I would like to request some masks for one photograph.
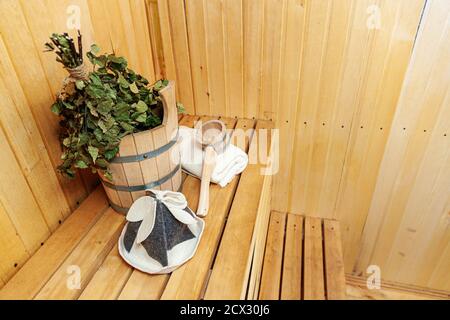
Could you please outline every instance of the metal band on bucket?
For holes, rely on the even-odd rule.
[[[130,208],[128,207],[122,207],[113,203],[109,200],[109,203],[112,208],[117,212],[121,213],[125,215],[127,214]],[[177,192],[181,192],[182,187],[182,183],[177,191]]]
[[[175,145],[178,141],[178,139],[179,135],[177,131],[177,134],[175,138],[165,145],[157,149],[141,154],[136,155],[128,156],[115,157],[115,158],[111,160],[111,163],[127,163],[138,162],[153,158],[167,151]]]
[[[161,185],[172,178],[181,168],[181,164],[177,165],[173,171],[172,171],[167,175],[160,179],[143,185],[131,186],[125,186],[115,185],[109,182],[104,180],[102,181],[105,187],[118,191],[130,192],[143,191],[154,188]]]

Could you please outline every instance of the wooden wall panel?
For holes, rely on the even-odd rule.
[[[357,263],[359,254],[372,247],[379,232],[388,233],[374,254],[384,263],[386,279],[403,281],[407,283],[433,286],[442,279],[447,262],[437,254],[448,249],[448,236],[441,222],[445,219],[437,213],[449,208],[444,190],[430,193],[432,180],[435,186],[448,183],[441,161],[446,157],[445,152],[437,153],[424,138],[409,147],[417,150],[383,176],[379,175],[383,168],[382,163],[395,159],[384,151],[393,139],[396,113],[401,106],[398,102],[410,61],[426,0],[272,0],[200,1],[165,0],[173,6],[178,1],[177,11],[184,5],[187,26],[184,36],[182,27],[172,30],[162,26],[173,19],[171,9],[160,12],[162,38],[173,47],[166,61],[167,69],[187,68],[186,56],[190,60],[191,84],[180,88],[179,96],[192,94],[194,105],[188,109],[199,115],[240,116],[251,118],[274,119],[280,132],[280,171],[274,178],[273,209],[318,217],[339,219],[343,226],[342,235],[347,272],[360,273],[370,258]],[[414,196],[434,218],[425,224],[434,234],[417,241],[425,245],[422,256],[408,256],[408,264],[417,264],[399,280],[394,277],[399,257],[386,253],[393,242],[399,248],[408,242],[402,234],[402,218],[411,192],[407,187],[418,178],[404,167],[413,160],[418,167],[425,159],[431,163],[422,169],[423,187],[415,189]],[[442,1],[429,0],[428,7],[440,6],[442,17],[435,15],[428,19],[444,21],[447,10]],[[400,195],[389,210],[375,205],[384,196],[388,201],[391,193]],[[430,109],[423,126],[433,128],[432,119],[442,118],[435,109],[433,118]],[[445,24],[434,25],[435,39],[443,39]],[[366,225],[382,216],[389,218],[373,230]],[[178,56],[172,53],[183,49],[187,40],[190,55]],[[420,265],[421,258],[426,256],[437,266],[431,271],[431,265]],[[439,57],[431,55],[439,49],[429,47],[427,63]],[[443,139],[434,140],[434,148],[445,148]],[[404,175],[405,182],[397,186],[396,173]],[[442,87],[448,86],[448,78],[435,79]],[[377,185],[386,180],[392,181],[391,189]],[[424,243],[436,243],[439,249],[432,249]],[[365,226],[366,245],[360,242]],[[405,133],[413,130],[403,122]],[[445,68],[443,62],[435,62],[439,68]],[[424,79],[415,89],[427,85]],[[440,159],[424,156],[429,153]],[[177,21],[181,14],[176,11]]]
[[[2,144],[8,148],[9,170],[20,176],[15,180],[15,188],[29,194],[31,198],[18,206],[14,197],[2,195],[0,206],[0,245],[5,247],[8,234],[12,237],[8,256],[0,265],[0,286],[33,251],[37,243],[52,231],[60,214],[63,218],[86,196],[96,179],[88,176],[69,183],[51,169],[42,190],[37,190],[36,181],[58,163],[60,151],[57,139],[57,120],[48,110],[65,74],[49,54],[43,54],[41,48],[51,31],[66,31],[67,7],[73,3],[81,8],[81,23],[86,49],[93,40],[105,50],[128,56],[131,67],[144,74],[152,81],[163,76],[177,81],[177,96],[190,114],[273,119],[280,131],[280,171],[274,178],[273,210],[341,220],[346,272],[363,273],[369,263],[380,264],[385,279],[450,290],[449,269],[449,148],[448,42],[449,6],[447,0],[192,0],[10,0],[0,2],[1,17],[0,24],[2,59],[0,66],[2,103],[17,107],[10,113],[0,112]],[[20,211],[27,206],[39,227],[27,236]],[[53,189],[61,206],[46,202],[42,197]],[[24,160],[26,143],[34,145],[28,162]],[[10,121],[16,121],[19,135],[13,137]],[[12,81],[4,81],[5,74],[12,75]]]
[[[43,52],[45,43],[53,32],[68,32],[75,37],[76,31],[68,30],[67,21],[73,13],[70,9],[75,5],[79,8],[85,53],[95,41],[105,50],[126,56],[131,68],[144,75],[152,82],[161,77],[156,75],[149,23],[154,17],[148,18],[146,0],[8,0],[0,2],[0,11],[2,15],[0,22],[0,141],[2,166],[0,172],[0,286],[9,279],[26,260],[85,198],[98,182],[97,176],[85,172],[72,182],[58,174],[55,168],[60,162],[61,150],[58,137],[58,118],[51,113],[50,108],[67,72],[55,61],[55,54]]]
[[[362,239],[359,258],[355,272],[364,272],[367,265],[372,264],[380,266],[384,278],[397,281],[450,290],[448,272],[450,265],[449,245],[450,235],[449,221],[450,203],[450,77],[450,5],[446,0],[428,1],[420,28],[411,62],[404,83],[379,173]]]

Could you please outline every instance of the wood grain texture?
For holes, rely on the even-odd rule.
[[[125,220],[124,216],[117,213],[109,207],[81,241],[77,247],[71,252],[35,297],[38,300],[56,299],[60,300],[77,299],[85,288],[112,248],[116,245]],[[72,279],[77,278],[70,278],[78,275],[74,273],[79,271],[79,287],[72,287],[68,285]]]
[[[220,242],[220,236],[224,226],[226,218],[234,196],[239,179],[237,176],[234,180],[223,189],[217,185],[211,185],[210,190],[210,205],[209,214],[204,219],[207,226],[205,229],[195,257],[189,262],[173,272],[162,295],[162,299],[197,299],[201,298],[214,258],[218,246]],[[200,180],[189,175],[184,182],[182,191],[186,196],[189,202],[189,207],[195,212],[197,208],[200,188]],[[229,129],[241,128],[240,121],[237,124],[235,120],[230,123]],[[205,117],[200,120],[206,121]]]
[[[53,274],[101,216],[107,205],[107,201],[103,190],[100,186],[63,224],[43,245],[11,280],[7,284],[0,292],[0,299],[32,299],[41,289]],[[16,251],[10,251],[11,254]]]
[[[346,299],[346,278],[344,270],[343,255],[341,245],[339,221],[318,218],[306,217],[296,214],[289,214],[272,211],[270,219],[264,256],[264,264],[258,298],[262,300],[341,300]]]
[[[341,238],[339,221],[325,220],[323,224],[324,250],[326,284],[327,298],[329,300],[342,300],[346,298],[345,295],[346,286],[345,277],[343,255],[341,244]]]
[[[439,1],[428,1],[416,42],[415,48],[398,104],[395,117],[382,161],[376,186],[364,230],[356,273],[364,274],[367,266],[373,264],[380,266],[383,279],[445,290],[450,288],[449,278],[443,270],[450,267],[448,244],[450,238],[448,213],[450,206],[449,176],[450,142],[448,136],[450,107],[449,85],[450,80],[449,45],[450,30],[449,23],[449,2]]]
[[[255,243],[254,230],[257,218],[259,204],[248,200],[249,199],[256,199],[261,195],[261,191],[264,183],[264,178],[260,170],[264,167],[262,163],[258,162],[249,165],[242,175],[229,215],[227,223],[217,255],[214,266],[205,295],[205,299],[215,299],[219,298],[232,299],[239,299],[243,298],[243,294],[242,290],[247,287],[248,277],[251,266],[251,260],[248,255],[254,250]],[[261,136],[268,133],[268,143],[265,147],[270,151],[271,128],[273,124],[267,121],[258,121],[252,138],[252,142],[249,148],[249,157],[254,156],[255,150],[258,150],[258,142]],[[269,154],[268,150],[265,154]]]
[[[446,181],[445,174],[438,181],[431,178],[446,172],[437,158],[443,159],[447,141],[442,134],[449,131],[441,126],[441,138],[431,137],[434,119],[445,115],[435,107],[423,113],[423,121],[416,124],[410,119],[416,114],[397,113],[401,106],[400,95],[407,84],[405,78],[408,66],[416,65],[424,77],[414,85],[415,94],[410,93],[408,101],[436,104],[445,97],[438,93],[433,100],[430,92],[448,87],[443,54],[436,55],[438,45],[442,53],[446,51],[443,44],[447,38],[447,8],[444,0],[429,0],[421,18],[426,0],[377,1],[363,0],[309,0],[217,1],[185,1],[186,35],[177,37],[188,41],[192,86],[179,90],[192,90],[196,114],[218,116],[243,115],[250,118],[273,119],[280,132],[280,168],[274,179],[273,209],[283,212],[300,212],[305,215],[339,220],[342,224],[343,251],[346,268],[360,274],[368,264],[367,256],[360,265],[357,260],[363,250],[369,257],[380,228],[374,228],[362,237],[364,227],[374,219],[388,235],[376,254],[384,264],[390,264],[388,274],[413,284],[439,283],[440,288],[449,281],[443,271],[448,265],[448,259],[439,257],[438,252],[447,252],[446,213],[448,209],[444,190],[427,188],[433,183],[440,185]],[[418,152],[410,154],[387,174],[379,175],[383,163],[400,157],[386,156],[390,142],[396,136],[403,141],[417,141]],[[406,209],[411,188],[401,189],[418,178],[411,174],[409,160],[423,168],[417,176],[423,187],[414,189],[414,198],[424,206],[405,221],[401,212]],[[418,237],[406,229],[419,230],[414,226],[419,211],[424,210],[434,218],[421,220],[430,237]],[[179,58],[172,53],[167,59],[168,69],[186,65],[185,54]],[[380,196],[388,199],[390,192],[400,193],[388,210],[378,206]],[[405,180],[395,188],[387,189],[377,185],[387,179],[392,186],[397,172],[401,172]],[[417,51],[429,43],[428,60],[410,59]],[[441,86],[431,85],[427,90],[429,98],[420,96],[428,83],[429,75],[436,75],[435,80]],[[420,257],[412,255],[410,237],[415,237],[415,247],[420,243]],[[415,266],[400,276],[394,269],[414,262]],[[416,38],[419,27],[423,28],[433,22],[430,31]],[[385,245],[396,240],[396,252],[387,250]],[[439,149],[441,153],[434,158],[421,156]],[[399,143],[393,148],[402,154],[406,145]],[[172,33],[165,41],[175,43]],[[417,138],[408,138],[417,130]],[[170,22],[170,9],[165,19]],[[431,200],[433,205],[423,208]],[[429,163],[427,168],[419,163]]]
[[[11,172],[21,175],[45,224],[50,236],[59,215],[65,218],[85,197],[93,185],[87,176],[69,183],[54,172],[60,156],[57,120],[48,110],[65,74],[50,54],[44,54],[40,48],[50,32],[67,30],[67,5],[80,5],[85,48],[95,40],[104,50],[126,55],[132,67],[153,79],[163,76],[178,81],[177,97],[193,114],[273,119],[280,132],[280,172],[274,178],[273,210],[341,220],[342,225],[343,251],[347,270],[362,274],[369,263],[375,262],[383,267],[387,279],[437,288],[450,288],[448,216],[448,153],[448,80],[448,3],[444,0],[429,0],[421,18],[425,0],[374,1],[364,0],[281,0],[193,1],[171,0],[12,0],[0,2],[3,18],[0,22],[1,39],[3,44],[2,65],[14,81],[3,81],[2,101],[20,107],[15,114],[3,114],[2,129],[17,170]],[[8,279],[15,271],[10,262],[17,260],[19,266],[24,262],[23,239],[18,228],[19,237],[5,263],[8,271],[0,270],[0,279]],[[4,203],[5,230],[16,228],[11,207]],[[12,136],[11,129],[4,125],[6,119],[16,119],[20,134]],[[35,179],[51,172],[40,190]],[[58,207],[45,196],[50,190],[57,196]],[[23,161],[29,138],[34,151],[28,152],[29,162]]]
[[[114,246],[114,247],[98,269],[78,299],[81,300],[114,300],[118,298],[132,273],[133,268],[126,263],[119,254],[118,246]]]
[[[169,275],[149,275],[138,270],[134,270],[120,294],[118,300],[156,300],[160,299],[169,278]]]
[[[11,180],[1,179],[9,191],[2,191],[2,216],[4,235],[11,235],[13,226],[15,236],[11,238],[11,244],[3,243],[0,249],[1,253],[0,279],[6,281],[25,263],[24,247],[31,255],[81,203],[98,184],[98,176],[87,173],[80,173],[75,180],[66,179],[55,170],[60,163],[61,149],[58,136],[59,128],[59,119],[49,110],[67,73],[55,59],[55,54],[44,52],[44,44],[53,32],[67,32],[72,36],[76,36],[76,31],[68,28],[68,20],[75,22],[74,9],[80,8],[80,26],[83,37],[84,52],[88,51],[92,43],[96,42],[106,52],[113,52],[125,55],[131,68],[147,77],[151,83],[158,78],[153,60],[153,50],[147,16],[145,0],[38,0],[34,1],[18,0],[0,2],[2,17],[0,24],[0,122],[3,140],[6,144],[2,156],[13,156],[8,158],[8,175]],[[27,205],[28,224],[33,225],[32,230],[26,230],[26,223],[22,223],[21,210]],[[20,200],[11,196],[11,191],[22,196]],[[18,189],[17,184],[22,184],[23,190]]]
[[[272,212],[269,225],[268,234],[266,245],[263,269],[259,294],[259,299],[264,300],[280,300],[280,290],[283,267],[284,240],[286,221],[286,213]]]
[[[302,267],[303,241],[303,223],[304,219],[302,216],[289,214],[287,218],[285,245],[283,265],[282,273],[283,273],[281,289],[281,300],[301,300],[302,274],[303,265]]]
[[[322,220],[319,218],[306,217],[304,227],[304,284],[304,300],[325,300],[325,287],[324,270],[322,244]]]

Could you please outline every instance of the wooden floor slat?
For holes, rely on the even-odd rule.
[[[326,280],[327,300],[341,300],[346,298],[346,285],[344,268],[343,255],[341,244],[341,240],[339,222],[328,220],[324,220],[324,248],[325,258]]]
[[[304,243],[304,300],[321,300],[325,299],[324,277],[323,262],[322,231],[321,219],[319,218],[306,217],[305,220],[304,230],[305,234]]]
[[[156,300],[160,299],[163,292],[165,288],[170,275],[166,274],[160,275],[151,275],[135,270],[132,274],[119,296],[119,300]]]
[[[117,213],[110,207],[92,228],[89,232],[53,275],[36,297],[36,299],[77,299],[89,282],[96,271],[100,266],[114,245],[117,245],[117,241],[125,221],[124,216]],[[76,273],[68,274],[68,271],[74,272],[75,268],[79,268],[80,274],[80,285],[78,289],[68,285],[77,281]]]
[[[282,284],[281,289],[281,300],[301,300],[302,261],[303,239],[303,217],[298,215],[288,214],[287,221],[285,243]]]
[[[98,187],[80,207],[71,214],[61,226],[27,262],[15,276],[4,286],[0,292],[0,299],[33,299],[38,292],[43,287],[53,274],[64,261],[97,221],[108,206],[107,200],[102,187]]]
[[[261,284],[259,296],[260,300],[278,300],[280,297],[280,291],[283,257],[284,238],[286,221],[286,213],[272,212],[269,225],[269,233],[267,238],[265,256],[263,266],[263,271],[261,280]]]
[[[96,272],[84,290],[79,298],[81,300],[112,300],[117,299],[123,288],[131,275],[133,268],[126,263],[122,258],[119,253],[117,244],[112,249],[105,260]]]

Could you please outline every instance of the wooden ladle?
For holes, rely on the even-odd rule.
[[[197,215],[204,218],[207,214],[209,209],[209,188],[212,174],[215,168],[218,153],[220,153],[224,151],[226,143],[226,126],[222,121],[216,120],[213,120],[200,124],[196,129],[196,139],[202,146],[204,151],[203,166],[202,170],[200,194]]]

